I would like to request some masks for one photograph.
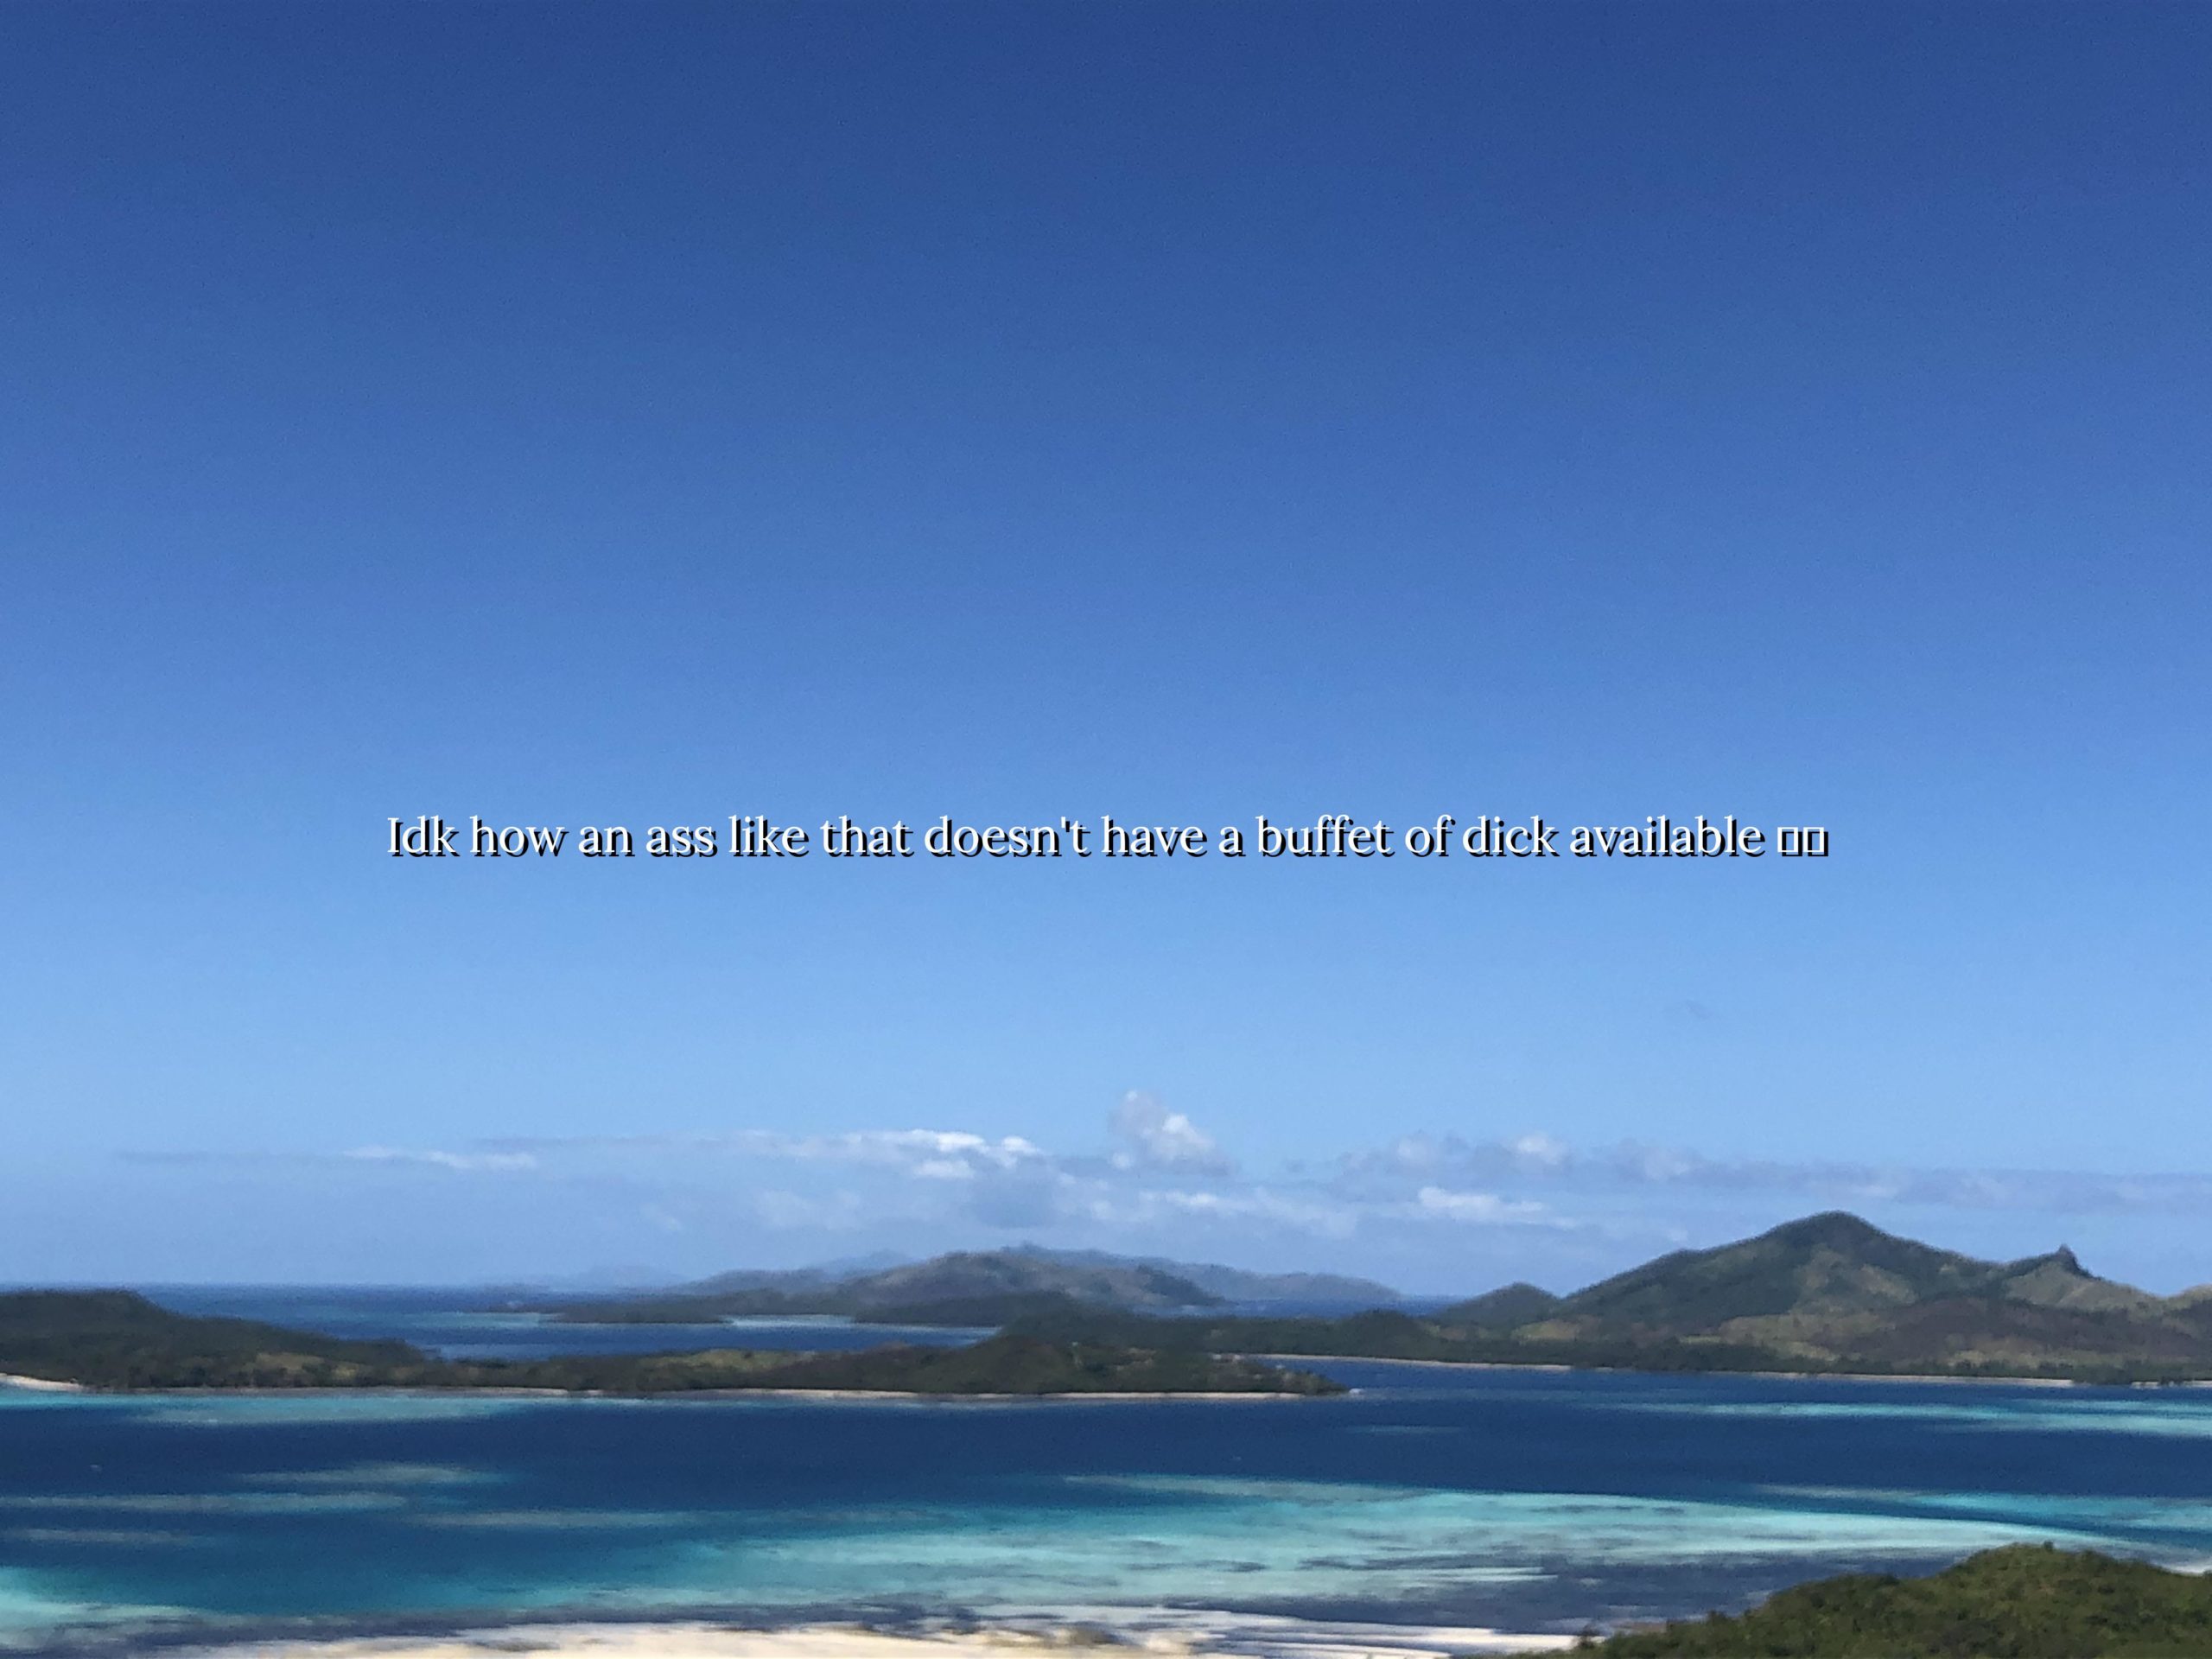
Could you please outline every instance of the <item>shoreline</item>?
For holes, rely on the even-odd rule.
[[[0,1389],[13,1389],[29,1392],[75,1394],[85,1394],[95,1391],[81,1383],[4,1373],[0,1373]]]
[[[984,1619],[883,1625],[831,1619],[763,1628],[707,1618],[567,1618],[463,1625],[442,1633],[333,1635],[298,1638],[258,1637],[163,1649],[171,1659],[1005,1659],[1014,1654],[1112,1651],[1224,1659],[1435,1659],[1563,1652],[1578,1638],[1556,1633],[1506,1631],[1487,1627],[1313,1620],[1288,1616],[1162,1608],[1082,1608],[1048,1615],[1008,1614]]]
[[[992,1403],[1308,1401],[1356,1397],[1363,1390],[1351,1386],[1334,1395],[1257,1389],[941,1393],[916,1390],[779,1387],[636,1390],[514,1386],[363,1385],[270,1386],[117,1389],[0,1371],[0,1395],[10,1390],[112,1397],[260,1398],[408,1396],[443,1399],[663,1401],[771,1399],[944,1404]],[[1738,1377],[1801,1382],[1993,1385],[2060,1389],[2212,1389],[2212,1377],[2112,1382],[2045,1376],[1730,1369],[1647,1370],[1630,1366],[1580,1365],[1557,1361],[1466,1360],[1372,1355],[1253,1352],[1232,1356],[1277,1364],[1351,1363],[1477,1371],[1696,1378]]]
[[[1363,1355],[1254,1354],[1244,1357],[1274,1362],[1335,1363],[1428,1367],[1455,1370],[1499,1370],[1577,1375],[1603,1375],[1671,1378],[1753,1377],[1764,1379],[1815,1382],[1944,1383],[2041,1387],[2149,1389],[2212,1388],[2212,1377],[2120,1382],[2101,1382],[2072,1377],[1946,1373],[1901,1373],[1838,1370],[1810,1371],[1727,1369],[1651,1370],[1628,1366],[1577,1365],[1559,1362],[1473,1361]]]
[[[1144,1403],[1192,1400],[1219,1402],[1313,1401],[1352,1396],[1357,1389],[1331,1395],[1271,1390],[1068,1391],[1041,1393],[932,1393],[921,1391],[785,1388],[674,1389],[635,1392],[527,1387],[344,1386],[103,1389],[86,1384],[0,1374],[0,1389],[123,1399],[341,1398],[360,1397],[513,1400],[595,1400],[643,1402],[766,1399],[792,1401],[898,1402],[927,1404],[1099,1402]]]

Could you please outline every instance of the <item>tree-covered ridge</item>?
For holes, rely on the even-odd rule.
[[[1777,1371],[2062,1378],[2101,1383],[2212,1378],[2212,1292],[2162,1298],[2093,1275],[2066,1249],[2012,1262],[1989,1262],[1891,1236],[1853,1216],[1831,1212],[1713,1249],[1676,1252],[1565,1297],[1518,1284],[1425,1315],[1381,1308],[1343,1317],[1237,1317],[1214,1311],[1211,1294],[1150,1264],[1065,1262],[1023,1251],[957,1255],[805,1288],[728,1281],[723,1290],[569,1309],[569,1316],[651,1323],[709,1322],[735,1313],[842,1312],[863,1321],[993,1326],[1035,1341],[1200,1358],[1226,1355],[1330,1356],[1689,1371]],[[200,1320],[181,1347],[153,1305],[116,1293],[84,1299],[61,1351],[34,1315],[36,1298],[0,1298],[0,1370],[100,1379],[103,1386],[531,1386],[632,1389],[722,1386],[791,1357],[736,1358],[741,1351],[498,1365],[437,1362],[399,1344],[346,1342],[235,1320]]]
[[[1990,1262],[1892,1236],[1851,1215],[1834,1211],[1789,1224],[1753,1238],[1707,1250],[1677,1252],[1578,1292],[1512,1329],[1521,1341],[1541,1344],[1684,1343],[1758,1348],[1794,1366],[1854,1370],[2091,1375],[2116,1367],[2145,1376],[2212,1374],[2212,1306],[2197,1298],[2165,1299],[2089,1274],[2068,1249],[2012,1262]],[[1465,1309],[1445,1309],[1437,1319],[1447,1325]]]
[[[522,1389],[643,1394],[766,1389],[879,1390],[931,1394],[1243,1393],[1322,1395],[1343,1390],[1314,1374],[1183,1349],[1164,1352],[1009,1334],[957,1350],[891,1345],[855,1353],[809,1354],[735,1349],[639,1355],[586,1355],[526,1361],[442,1360],[400,1341],[347,1341],[246,1320],[176,1315],[130,1292],[32,1292],[0,1295],[0,1373],[116,1391],[194,1389]]]
[[[2012,1262],[1988,1262],[1892,1236],[1840,1211],[1806,1218],[1738,1243],[1674,1253],[1563,1298],[1518,1284],[1423,1315],[1381,1309],[1340,1319],[1145,1318],[1063,1304],[1025,1311],[1012,1327],[1041,1334],[1227,1351],[1614,1367],[1652,1370],[1760,1370],[2045,1377],[2111,1382],[2212,1378],[2212,1296],[2201,1292],[2166,1299],[2092,1275],[2067,1249]]]
[[[1319,1395],[1344,1393],[1343,1386],[1316,1374],[1243,1358],[1179,1351],[1144,1350],[1108,1344],[1053,1341],[1007,1332],[969,1347],[949,1349],[890,1346],[855,1352],[808,1356],[780,1368],[764,1386],[897,1390],[937,1395],[969,1395],[1243,1393]]]
[[[1991,1262],[1892,1236],[1847,1212],[1829,1212],[1784,1224],[1756,1237],[1708,1249],[1677,1251],[1556,1300],[1537,1320],[1548,1334],[1625,1328],[1687,1334],[1766,1320],[1814,1325],[1950,1302],[1990,1302],[2076,1314],[2107,1314],[2152,1320],[2185,1316],[2193,1307],[2090,1274],[2067,1249],[2012,1262]]]
[[[1784,1590],[1740,1617],[1718,1614],[1655,1630],[1624,1633],[1593,1645],[1607,1659],[2156,1659],[2212,1655],[2212,1584],[2202,1577],[2088,1552],[2065,1552],[2046,1546],[2015,1546],[1982,1553],[1927,1579],[1855,1573]]]
[[[32,1291],[0,1294],[0,1373],[101,1387],[279,1387],[359,1385],[435,1363],[404,1342],[343,1339],[240,1319],[178,1315],[130,1291]]]
[[[999,1324],[1044,1297],[1065,1296],[1090,1305],[1160,1313],[1220,1306],[1223,1300],[1185,1278],[1148,1263],[1062,1260],[1028,1251],[955,1252],[922,1262],[835,1280],[816,1273],[776,1274],[735,1273],[652,1295],[547,1305],[545,1310],[563,1323],[705,1323],[730,1317],[830,1314],[897,1323],[906,1308],[960,1305],[984,1311],[977,1323]]]
[[[1024,1250],[963,1254],[836,1281],[817,1274],[729,1274],[679,1294],[563,1307],[556,1318],[645,1323],[688,1323],[749,1313],[838,1313],[862,1321],[998,1326],[1039,1336],[1162,1349],[1615,1367],[1660,1370],[1762,1370],[2039,1377],[2111,1382],[2212,1378],[2212,1287],[2166,1299],[2090,1274],[2068,1249],[2008,1262],[1988,1262],[1892,1236],[1850,1214],[1829,1211],[1717,1249],[1677,1251],[1566,1296],[1514,1283],[1425,1315],[1383,1306],[1346,1317],[1229,1316],[1205,1289],[1148,1264],[1059,1257]]]

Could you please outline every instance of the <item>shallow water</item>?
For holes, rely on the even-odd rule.
[[[850,1351],[893,1342],[938,1346],[962,1346],[989,1334],[988,1329],[860,1324],[836,1316],[734,1319],[701,1324],[592,1325],[554,1323],[541,1314],[501,1310],[497,1293],[418,1289],[335,1289],[274,1287],[155,1287],[147,1294],[168,1308],[184,1313],[247,1318],[348,1338],[397,1338],[448,1358],[524,1360],[575,1354],[621,1354],[735,1346],[781,1351]]]
[[[323,1618],[374,1627],[561,1613],[721,1612],[751,1619],[1171,1605],[1537,1630],[1738,1604],[1789,1582],[1853,1567],[1928,1569],[1977,1548],[2026,1538],[2095,1545],[2178,1563],[2212,1560],[2212,1392],[1553,1374],[1342,1362],[1325,1367],[1362,1392],[1331,1401],[980,1403],[498,1400],[419,1396],[79,1397],[0,1393],[0,1639],[33,1650],[109,1637],[136,1650],[166,1635],[272,1630]]]

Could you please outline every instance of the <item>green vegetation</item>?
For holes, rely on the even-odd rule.
[[[1717,1249],[1677,1252],[1575,1294],[1512,1334],[1530,1344],[1675,1344],[1758,1349],[1772,1369],[2056,1376],[2110,1382],[2170,1380],[2212,1375],[2212,1305],[2197,1297],[2163,1298],[2088,1274],[2067,1249],[2012,1262],[1989,1262],[1894,1236],[1849,1215],[1832,1211]]]
[[[1592,1650],[1615,1659],[2136,1659],[2212,1654],[2212,1584],[2203,1578],[2088,1552],[2063,1552],[2048,1546],[2016,1546],[1983,1553],[1924,1580],[1863,1574],[1829,1579],[1783,1591],[1741,1617],[1719,1614],[1652,1630],[1626,1632],[1594,1644]]]
[[[992,1382],[766,1381],[795,1358],[721,1349],[696,1353],[566,1358],[524,1363],[440,1362],[402,1344],[347,1342],[227,1319],[184,1321],[124,1293],[0,1296],[0,1371],[87,1381],[104,1387],[524,1387],[640,1391],[754,1386],[887,1387],[926,1391],[1034,1392],[1103,1387],[1084,1359],[1033,1389],[1027,1379],[1044,1351],[1128,1351],[1170,1389],[1245,1389],[1234,1355],[1340,1357],[1683,1371],[1760,1371],[2049,1378],[2118,1384],[2212,1378],[2212,1288],[2166,1299],[2089,1274],[2069,1250],[1999,1264],[1893,1237],[1853,1216],[1830,1212],[1713,1249],[1676,1252],[1565,1297],[1518,1284],[1424,1315],[1380,1308],[1339,1318],[1229,1316],[1208,1290],[1152,1264],[1052,1257],[1027,1250],[962,1254],[840,1280],[821,1274],[729,1274],[673,1294],[557,1308],[557,1320],[658,1324],[714,1322],[738,1314],[838,1313],[865,1322],[997,1327],[1031,1347],[982,1344],[947,1370],[941,1351],[885,1349],[868,1357],[868,1375],[964,1376],[972,1363],[1010,1365],[1020,1377]],[[857,1357],[819,1357],[804,1376],[823,1376]]]
[[[1088,1305],[1129,1310],[1169,1311],[1219,1306],[1222,1300],[1188,1280],[1149,1264],[1058,1260],[1026,1251],[960,1252],[845,1279],[829,1279],[817,1273],[730,1274],[651,1296],[545,1305],[543,1309],[560,1322],[605,1324],[702,1324],[734,1317],[835,1314],[886,1323],[906,1322],[909,1310],[957,1307],[982,1314],[977,1318],[937,1318],[922,1322],[996,1325],[1039,1306],[1039,1299],[1064,1297]]]
[[[1788,1362],[1770,1351],[1745,1345],[1669,1341],[1548,1342],[1525,1339],[1514,1333],[1471,1331],[1389,1310],[1338,1318],[1160,1318],[1088,1308],[1077,1305],[1017,1318],[1007,1332],[1063,1341],[1086,1340],[1160,1350],[1314,1357],[1349,1357],[1632,1370],[1662,1372],[1790,1369]]]
[[[1752,1239],[1707,1250],[1677,1252],[1564,1298],[1520,1284],[1422,1316],[1382,1309],[1340,1319],[1155,1318],[1067,1304],[1026,1312],[1008,1327],[1042,1336],[1211,1351],[1564,1365],[1667,1371],[1753,1370],[2054,1378],[2114,1384],[2212,1378],[2212,1293],[2163,1298],[2091,1275],[2068,1250],[2009,1263],[1987,1262],[1893,1236],[1851,1215],[1833,1213],[1796,1221]]]
[[[0,1373],[118,1389],[162,1387],[339,1387],[382,1384],[391,1375],[434,1363],[406,1343],[343,1340],[242,1319],[181,1317],[131,1292],[29,1292],[0,1294]]]
[[[1561,1305],[1562,1299],[1534,1285],[1517,1281],[1455,1305],[1445,1313],[1452,1323],[1476,1328],[1510,1329],[1552,1317]]]
[[[524,1300],[508,1305],[545,1313],[565,1323],[682,1324],[749,1316],[844,1315],[866,1322],[998,1325],[1025,1313],[1044,1311],[1058,1297],[1084,1305],[1154,1313],[1220,1307],[1226,1300],[1328,1302],[1351,1306],[1393,1305],[1402,1299],[1391,1287],[1370,1280],[1318,1273],[1268,1274],[1209,1264],[1122,1257],[1102,1252],[1054,1250],[1027,1245],[997,1251],[955,1253],[887,1268],[742,1269],[666,1289],[599,1297]]]
[[[1344,1387],[1316,1374],[1201,1353],[1151,1351],[1093,1343],[1051,1341],[1017,1334],[1003,1334],[967,1348],[944,1349],[891,1346],[853,1353],[806,1357],[780,1368],[766,1386],[902,1390],[930,1394],[1254,1393],[1314,1395],[1342,1394]]]
[[[1832,1211],[1718,1249],[1676,1252],[1565,1297],[1517,1283],[1422,1316],[1383,1307],[1341,1318],[1227,1316],[1198,1284],[1152,1266],[1016,1251],[962,1255],[840,1281],[817,1274],[732,1274],[677,1294],[559,1308],[559,1319],[680,1324],[747,1314],[842,1313],[862,1321],[1001,1327],[1038,1338],[1188,1352],[1328,1356],[1683,1371],[1758,1371],[2050,1378],[2115,1384],[2212,1378],[2212,1288],[2166,1299],[2090,1274],[2067,1249],[2012,1262],[1989,1262],[1891,1236],[1851,1215]]]
[[[575,1356],[531,1361],[448,1361],[431,1357],[404,1343],[346,1341],[245,1320],[180,1316],[130,1292],[36,1292],[0,1295],[0,1372],[117,1391],[197,1389],[518,1389],[645,1394],[745,1389],[860,1389],[957,1395],[1217,1392],[1316,1395],[1341,1392],[1339,1386],[1311,1373],[1182,1350],[1165,1352],[1006,1334],[968,1348],[950,1350],[893,1345],[849,1354],[800,1354],[730,1349],[684,1353]]]
[[[1101,1251],[1048,1249],[1025,1244],[1012,1253],[1065,1266],[1138,1267],[1153,1268],[1191,1284],[1217,1298],[1248,1303],[1330,1303],[1349,1307],[1388,1306],[1402,1300],[1397,1291],[1374,1280],[1322,1272],[1270,1273],[1160,1258],[1130,1258]]]
[[[854,1315],[855,1323],[941,1327],[1002,1327],[1023,1319],[1040,1319],[1060,1315],[1077,1315],[1108,1311],[1062,1291],[1007,1292],[1003,1294],[956,1298],[872,1310]]]

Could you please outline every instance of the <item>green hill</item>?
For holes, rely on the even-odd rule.
[[[645,1297],[547,1305],[552,1318],[571,1323],[698,1323],[733,1317],[829,1314],[893,1321],[907,1310],[959,1308],[980,1317],[938,1318],[941,1322],[998,1324],[1041,1306],[1040,1298],[1061,1297],[1085,1305],[1133,1311],[1166,1312],[1219,1306],[1223,1300],[1188,1280],[1149,1264],[1058,1259],[1027,1251],[958,1252],[843,1279],[826,1281],[816,1274],[768,1275],[734,1274]]]
[[[1313,1374],[1177,1347],[1159,1352],[1118,1344],[1002,1335],[964,1349],[890,1345],[855,1353],[816,1354],[726,1349],[638,1355],[580,1355],[524,1362],[442,1360],[400,1342],[353,1342],[245,1320],[175,1314],[131,1292],[0,1294],[0,1374],[118,1391],[215,1389],[524,1389],[637,1394],[760,1389],[892,1390],[927,1394],[1243,1393],[1318,1395],[1342,1392],[1340,1386]]]
[[[867,1322],[991,1325],[1035,1341],[1180,1356],[1306,1355],[1582,1366],[1671,1371],[1750,1370],[2050,1377],[2108,1382],[2212,1379],[2212,1292],[2163,1298],[2089,1274],[2069,1250],[1995,1263],[1897,1237],[1847,1214],[1832,1211],[1714,1249],[1675,1252],[1563,1297],[1518,1283],[1425,1315],[1382,1307],[1338,1318],[1230,1315],[1200,1287],[1149,1264],[1052,1258],[1031,1250],[956,1254],[831,1282],[731,1283],[727,1289],[561,1306],[556,1317],[573,1321],[707,1322],[741,1313],[841,1313]],[[0,1372],[92,1381],[103,1386],[540,1386],[621,1389],[733,1386],[790,1356],[731,1357],[743,1351],[539,1362],[541,1368],[439,1362],[400,1344],[347,1342],[236,1320],[183,1320],[126,1293],[0,1296]]]
[[[1423,1316],[1382,1309],[1343,1319],[1153,1318],[1065,1306],[1025,1310],[1014,1328],[1065,1338],[1078,1334],[1147,1347],[1184,1345],[1215,1351],[1560,1364],[1662,1370],[1769,1370],[2056,1377],[2110,1382],[2212,1378],[2212,1296],[2200,1292],[2165,1299],[2089,1274],[2068,1249],[2009,1262],[1986,1262],[1892,1236],[1851,1215],[1831,1211],[1715,1249],[1677,1251],[1562,1298],[1516,1284]]]
[[[1210,1354],[1133,1349],[1116,1344],[1052,1342],[1006,1333],[963,1349],[887,1347],[858,1352],[804,1357],[772,1374],[760,1386],[898,1390],[937,1395],[991,1394],[1040,1395],[1113,1393],[1256,1393],[1313,1395],[1345,1393],[1343,1386],[1311,1373]]]
[[[238,1319],[188,1317],[172,1313],[133,1293],[34,1291],[0,1294],[0,1373],[116,1388],[227,1386],[247,1387],[353,1386],[431,1363],[422,1353],[401,1341],[350,1341]]]
[[[2212,1308],[2155,1295],[2088,1274],[2069,1249],[2009,1262],[1991,1262],[1894,1236],[1849,1214],[1833,1211],[1786,1224],[1756,1237],[1710,1249],[1677,1252],[1574,1294],[1516,1333],[1533,1343],[1710,1342],[1759,1348],[1796,1362],[1872,1370],[1910,1369],[1924,1362],[1936,1370],[2083,1370],[2119,1363],[2158,1370],[2201,1370],[2212,1362]]]
[[[2142,1659],[2212,1655],[2212,1584],[2202,1577],[2088,1552],[2063,1552],[2047,1546],[2016,1546],[1983,1553],[1924,1580],[1863,1574],[1829,1579],[1783,1591],[1741,1617],[1723,1615],[1612,1637],[1591,1649],[1611,1659]]]
[[[1708,1329],[1732,1319],[1795,1314],[1862,1312],[1903,1306],[1936,1297],[1981,1292],[2004,1270],[1966,1256],[1892,1236],[1847,1212],[1829,1212],[1788,1224],[1751,1239],[1706,1250],[1675,1252],[1566,1297],[1553,1317],[1577,1327],[1623,1326],[1680,1333]]]
[[[1440,1324],[1484,1329],[1511,1329],[1552,1317],[1561,1305],[1561,1298],[1531,1284],[1516,1282],[1442,1309],[1433,1317]]]
[[[1155,1257],[1124,1258],[1103,1251],[1052,1249],[1027,1243],[1016,1248],[1015,1253],[1065,1265],[1150,1268],[1198,1287],[1215,1298],[1231,1302],[1258,1303],[1334,1304],[1349,1306],[1389,1306],[1405,1300],[1395,1288],[1370,1279],[1325,1272],[1299,1271],[1272,1273]]]
[[[1847,1212],[1828,1212],[1785,1224],[1756,1237],[1710,1249],[1673,1253],[1564,1298],[1548,1317],[1565,1329],[1637,1329],[1681,1335],[1751,1319],[1846,1318],[1954,1300],[2000,1300],[2074,1313],[2138,1314],[2157,1313],[2162,1299],[2088,1274],[2069,1249],[2008,1263],[1990,1262],[1892,1236]]]

